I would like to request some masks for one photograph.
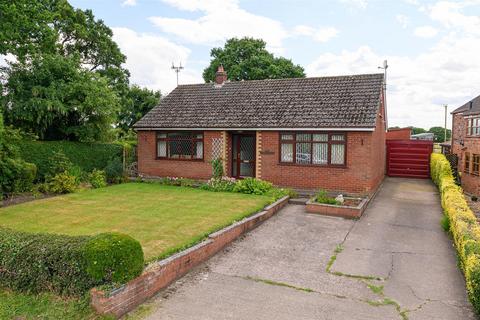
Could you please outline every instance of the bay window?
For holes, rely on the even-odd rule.
[[[345,166],[346,144],[346,137],[345,133],[322,133],[294,132],[292,133],[280,133],[280,162],[303,165],[334,165]]]
[[[162,132],[161,131],[156,133],[156,142],[157,158],[162,159],[192,160],[203,160],[203,132],[180,131]]]

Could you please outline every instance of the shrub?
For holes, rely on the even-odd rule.
[[[28,191],[32,188],[33,182],[35,178],[37,170],[36,166],[21,159],[19,151],[18,144],[22,136],[21,132],[15,129],[4,127],[2,114],[0,111],[0,201],[4,194]]]
[[[79,184],[78,179],[74,176],[65,171],[65,172],[57,174],[53,177],[47,182],[47,191],[51,193],[63,194],[75,192]]]
[[[251,177],[240,180],[237,181],[233,189],[234,193],[235,192],[250,194],[263,195],[267,193],[274,188],[273,187],[272,183]]]
[[[449,162],[443,154],[432,154],[430,164],[432,180],[437,184],[441,197],[441,203],[445,214],[448,218],[449,226],[458,255],[460,267],[464,273],[465,277],[467,290],[469,298],[477,312],[480,314],[480,229],[475,216],[469,207],[466,201],[461,188],[455,184],[455,180],[453,176]]]
[[[315,197],[315,201],[319,203],[326,204],[336,205],[340,205],[340,202],[335,199],[336,198],[331,197],[330,198],[325,190],[320,190],[316,193]]]
[[[215,179],[219,180],[220,179],[224,176],[224,170],[222,161],[219,157],[211,162],[212,164],[212,178]]]
[[[142,248],[139,242],[127,235],[116,233],[104,233],[93,237],[87,244],[85,248],[85,252],[87,263],[87,271],[95,280],[119,283],[123,283],[138,276],[142,272],[144,263],[144,256]]]
[[[101,188],[107,186],[106,177],[105,172],[101,170],[94,169],[88,176],[88,180],[94,189],[95,188]]]
[[[49,158],[53,156],[55,152],[61,152],[75,165],[81,168],[83,172],[90,172],[94,169],[104,170],[112,159],[118,159],[122,164],[123,150],[124,146],[114,143],[85,143],[65,141],[19,141],[18,144],[21,158],[36,165],[38,169],[38,173],[37,180],[44,181],[45,177],[48,173],[50,163]],[[125,146],[129,151],[132,148]],[[127,154],[133,154],[131,151]]]
[[[26,162],[20,159],[15,159],[7,158],[0,161],[0,199],[2,194],[32,191],[33,186],[33,182],[35,179],[37,169],[35,165],[31,163]]]
[[[234,188],[236,183],[236,178],[222,177],[220,178],[213,178],[209,180],[206,184],[202,184],[200,187],[201,189],[206,190],[217,192],[232,192]]]
[[[124,181],[124,175],[123,164],[121,160],[117,158],[116,158],[109,161],[108,162],[105,168],[106,177],[108,182],[111,183],[120,183]]]
[[[127,236],[118,234],[104,234],[96,236],[72,236],[48,234],[38,234],[15,231],[0,227],[0,286],[16,290],[31,292],[51,291],[65,295],[80,295],[96,285],[107,284],[114,281],[123,283],[132,279],[140,273],[143,265],[143,252],[139,243],[135,240]],[[105,253],[97,252],[101,248]]]
[[[48,158],[48,167],[46,172],[46,176],[48,177],[52,177],[58,174],[72,170],[73,164],[70,160],[63,152],[59,151],[54,151],[52,155]]]

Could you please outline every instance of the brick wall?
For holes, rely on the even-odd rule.
[[[287,165],[279,163],[279,131],[263,131],[256,135],[257,139],[256,146],[257,154],[256,173],[259,178],[270,181],[276,185],[302,189],[325,189],[342,193],[363,195],[372,193],[382,181],[385,173],[385,129],[382,108],[377,119],[377,126],[374,132],[347,132],[347,146],[346,167],[334,167]],[[204,131],[204,161],[155,160],[155,131],[138,131],[138,166],[140,174],[151,176],[169,176],[184,177],[196,179],[210,179],[212,171],[210,162],[211,158],[212,138],[222,137],[222,131]],[[231,156],[232,149],[231,142],[231,134],[227,133],[226,156],[226,174],[231,175]]]
[[[461,172],[461,176],[462,188],[468,193],[475,195],[480,196],[480,177],[469,173],[465,173],[465,154],[466,152],[470,153],[470,161],[472,164],[471,154],[480,154],[480,137],[466,137],[467,127],[467,121],[462,114],[454,114],[452,122],[452,152],[458,156],[458,171]]]
[[[389,140],[410,140],[411,132],[411,128],[401,128],[399,129],[389,129],[387,133],[386,134],[386,139]]]
[[[209,179],[212,174],[211,160],[212,152],[212,138],[222,138],[222,131],[204,131],[204,159],[201,161],[188,161],[164,159],[156,159],[156,136],[154,131],[137,131],[138,143],[138,172],[143,175],[164,177],[168,176],[175,177],[182,177],[196,179]]]
[[[372,185],[377,177],[376,172],[374,178],[372,167],[372,151],[373,136],[372,132],[349,132],[346,134],[347,138],[347,163],[346,167],[334,167],[312,166],[279,164],[279,132],[275,131],[264,131],[262,134],[262,146],[264,154],[262,156],[262,179],[270,181],[277,185],[305,189],[326,189],[332,191],[354,194],[366,194],[373,191]],[[375,150],[375,152],[381,153],[383,150]]]

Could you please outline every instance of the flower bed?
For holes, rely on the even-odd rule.
[[[345,201],[343,204],[335,204],[321,203],[317,202],[315,198],[309,200],[306,204],[306,211],[310,213],[315,213],[324,215],[344,217],[345,218],[359,218],[363,213],[366,207],[368,202],[368,198],[362,198],[344,197]]]
[[[450,229],[458,255],[459,261],[459,265],[465,276],[467,290],[469,298],[478,314],[480,314],[480,227],[474,214],[465,200],[462,188],[456,185],[448,160],[441,154],[432,154],[430,163],[432,180],[438,186],[441,197],[441,203],[444,210],[444,214],[448,217]]]

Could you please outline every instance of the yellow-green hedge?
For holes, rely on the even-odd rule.
[[[440,190],[442,207],[450,222],[450,228],[458,255],[461,269],[464,273],[466,281],[466,285],[469,297],[476,311],[480,314],[480,229],[475,216],[469,207],[464,197],[461,187],[456,185],[451,169],[450,164],[443,154],[432,154],[430,163],[431,171],[431,178]]]

